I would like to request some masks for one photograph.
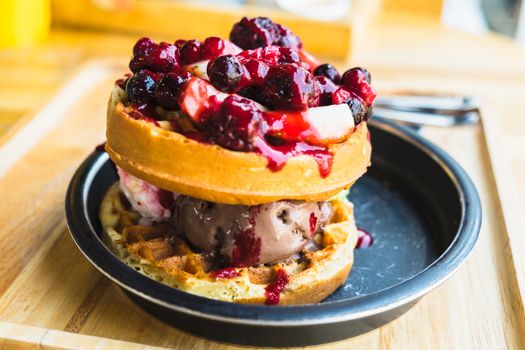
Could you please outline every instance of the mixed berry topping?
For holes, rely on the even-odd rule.
[[[133,55],[129,65],[131,73],[115,83],[127,92],[127,103],[134,109],[133,118],[156,123],[168,116],[172,131],[179,132],[195,140],[216,144],[233,151],[254,152],[264,155],[268,160],[268,167],[277,172],[289,158],[308,153],[318,164],[321,177],[330,173],[333,155],[329,149],[329,145],[346,140],[357,125],[371,117],[376,92],[371,86],[370,72],[360,66],[347,70],[341,75],[335,67],[327,63],[320,64],[303,48],[300,39],[287,28],[264,17],[244,18],[233,26],[229,41],[216,37],[209,37],[204,40],[177,40],[172,44],[164,42],[157,43],[147,38],[140,38],[133,48]],[[331,123],[340,123],[333,127],[325,127]]]

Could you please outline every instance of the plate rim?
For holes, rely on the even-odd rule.
[[[427,267],[411,278],[392,286],[356,299],[304,305],[280,306],[273,306],[242,304],[215,300],[191,294],[163,284],[133,270],[119,259],[107,248],[90,222],[86,204],[89,190],[98,171],[110,158],[105,152],[95,150],[84,160],[75,173],[68,187],[65,204],[66,221],[70,233],[75,243],[87,260],[103,274],[122,288],[148,301],[177,312],[222,322],[258,326],[305,326],[345,322],[383,313],[414,301],[443,283],[459,269],[469,255],[478,240],[482,217],[480,199],[474,184],[463,168],[449,155],[439,147],[412,130],[389,122],[371,121],[372,126],[393,134],[423,151],[447,172],[458,193],[461,210],[461,219],[453,240],[442,254]],[[426,280],[424,288],[418,287],[423,279]]]

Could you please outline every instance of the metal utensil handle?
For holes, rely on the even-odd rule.
[[[376,99],[375,104],[378,107],[398,110],[432,112],[436,113],[457,115],[471,111],[479,111],[479,103],[476,98],[451,96],[445,96],[405,95],[397,95],[395,96],[381,96]]]
[[[479,122],[479,115],[477,111],[469,111],[458,115],[454,115],[439,113],[434,113],[410,111],[404,111],[378,107],[374,107],[374,115],[380,118],[391,120],[403,124],[423,126],[428,126],[449,127],[459,125],[475,124]]]

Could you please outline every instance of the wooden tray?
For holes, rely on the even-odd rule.
[[[0,140],[0,191],[3,200],[0,205],[0,318],[0,348],[34,349],[107,348],[141,348],[145,345],[162,347],[208,349],[236,349],[240,347],[220,344],[186,334],[151,317],[134,304],[116,287],[98,273],[76,248],[65,227],[64,200],[66,187],[75,169],[96,145],[104,141],[106,104],[113,81],[125,70],[125,66],[110,60],[90,62],[81,68],[56,96],[35,115],[25,119],[7,136]],[[424,129],[423,134],[447,150],[462,164],[478,187],[484,211],[483,225],[478,245],[465,265],[446,283],[425,297],[410,311],[392,323],[364,335],[338,343],[315,347],[315,349],[390,349],[395,348],[418,349],[523,349],[525,329],[524,294],[525,243],[518,224],[518,213],[512,186],[505,177],[507,164],[499,149],[498,130],[492,118],[486,118],[482,126],[448,129]]]
[[[228,37],[233,24],[240,20],[243,16],[265,16],[286,25],[302,38],[305,45],[312,53],[325,55],[342,59],[348,55],[357,36],[361,36],[364,24],[380,9],[379,0],[354,0],[350,11],[342,19],[335,21],[322,21],[298,16],[273,6],[261,6],[208,1],[134,0],[108,1],[78,0],[74,1],[64,0],[53,0],[53,19],[56,24],[83,27],[162,37],[167,41],[179,38],[191,39],[196,38],[201,40],[208,36],[217,35],[224,38]]]

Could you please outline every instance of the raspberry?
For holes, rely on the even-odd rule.
[[[200,41],[196,40],[187,40],[184,44],[180,49],[180,55],[181,59],[184,64],[190,64],[199,61],[203,59],[203,45]]]
[[[176,72],[180,71],[180,67],[179,50],[175,47],[177,46],[163,42],[162,41],[152,52],[150,58],[150,67],[152,71],[165,73],[172,72]]]
[[[206,39],[205,40],[203,46],[203,52],[205,57],[209,59],[216,57],[222,54],[225,48],[225,44],[223,40],[217,37],[210,37]]]
[[[341,79],[341,83],[343,87],[359,96],[369,107],[373,102],[376,96],[376,91],[370,86],[371,78],[369,73],[365,68],[356,67],[349,70],[344,73]]]
[[[341,104],[346,102],[349,98],[353,96],[353,94],[344,88],[340,87],[332,94],[332,104]]]

